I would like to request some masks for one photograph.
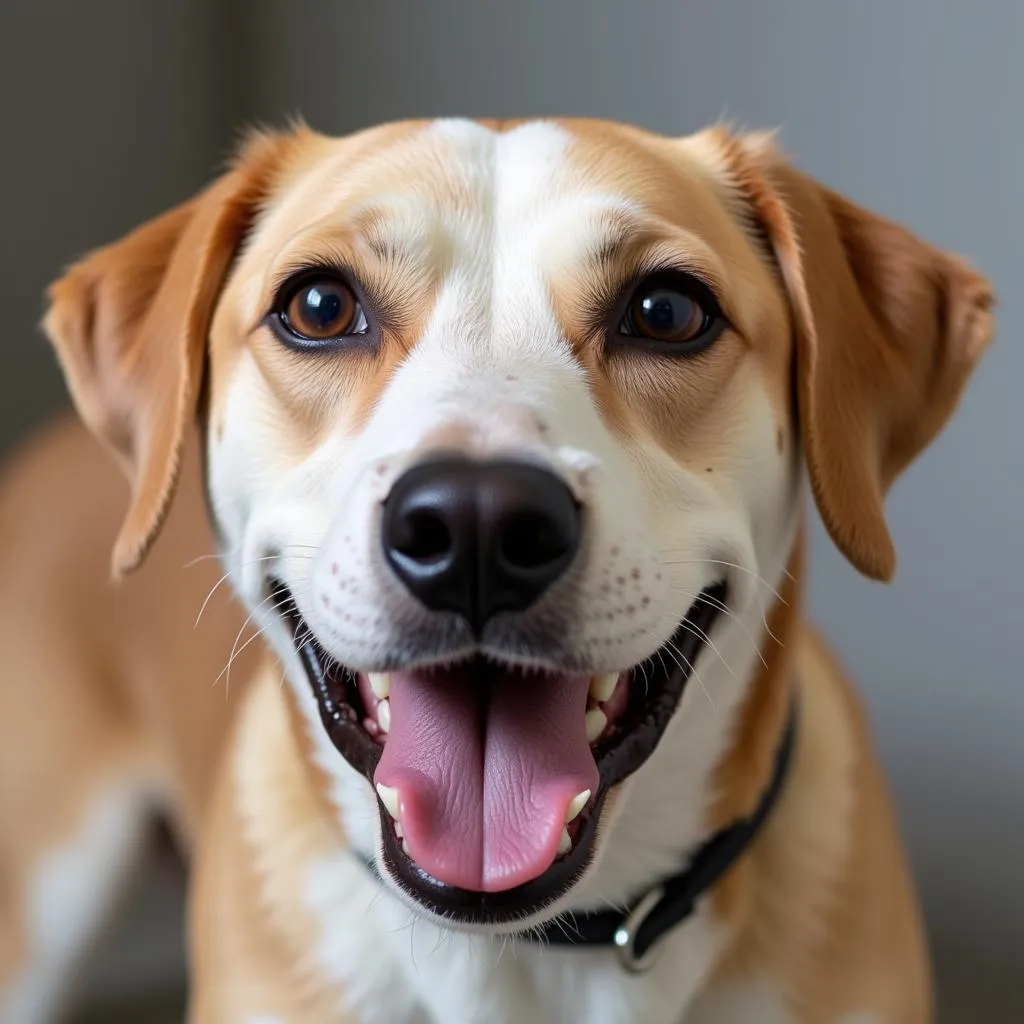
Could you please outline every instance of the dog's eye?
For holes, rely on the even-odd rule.
[[[286,298],[278,315],[283,326],[296,340],[322,342],[366,333],[368,326],[364,312],[352,288],[339,278],[327,275],[305,278]]]
[[[717,337],[726,324],[717,302],[706,285],[689,275],[679,272],[663,272],[644,279],[633,290],[618,328],[620,339],[635,339],[646,347],[689,354],[704,348]]]

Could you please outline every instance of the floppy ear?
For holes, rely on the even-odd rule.
[[[256,136],[243,150],[231,169],[200,195],[143,226],[120,241],[89,254],[51,286],[44,328],[55,348],[75,405],[88,428],[113,452],[131,482],[131,504],[112,553],[115,579],[132,570],[141,562],[160,529],[173,496],[183,444],[195,418],[205,362],[207,332],[227,269],[279,162],[285,141],[284,136]]]
[[[742,193],[781,271],[794,320],[796,397],[802,442],[816,504],[835,543],[862,573],[888,581],[895,572],[895,553],[883,514],[883,500],[894,479],[935,437],[953,411],[972,370],[992,336],[994,295],[989,283],[959,259],[930,246],[900,226],[859,207],[790,167],[765,134],[736,137],[719,131],[718,138],[736,189]]]

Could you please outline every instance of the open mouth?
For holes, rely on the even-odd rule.
[[[585,870],[593,854],[600,810],[610,789],[637,770],[651,756],[677,707],[690,673],[726,600],[726,584],[718,582],[701,592],[669,642],[643,663],[623,672],[599,676],[522,669],[477,656],[452,666],[374,673],[353,672],[337,664],[321,647],[283,588],[284,608],[328,734],[341,755],[373,784],[379,798],[385,864],[399,885],[420,904],[455,924],[498,927],[534,915],[563,895]]]

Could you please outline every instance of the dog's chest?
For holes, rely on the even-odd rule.
[[[721,930],[707,914],[699,914],[670,937],[660,960],[645,974],[630,974],[621,967],[613,950],[546,947],[443,932],[428,921],[413,914],[378,888],[351,859],[342,855],[314,871],[308,891],[308,905],[323,926],[317,955],[321,968],[344,989],[346,1003],[365,1021],[386,1020],[395,1024],[559,1024],[618,1024],[625,1021],[655,1024],[684,1024],[687,1009],[704,981],[720,947]],[[718,1017],[705,1016],[701,1024],[718,1024]]]

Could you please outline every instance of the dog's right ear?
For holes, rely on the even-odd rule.
[[[115,456],[131,481],[131,504],[113,551],[112,568],[117,579],[140,564],[160,529],[172,499],[184,442],[196,415],[206,354],[207,333],[227,269],[282,161],[290,137],[281,135],[258,135],[244,147],[230,170],[200,195],[143,226],[120,241],[88,254],[51,287],[43,328],[54,345],[72,397],[85,424]]]
[[[874,579],[889,580],[895,571],[895,553],[884,515],[884,498],[895,479],[944,427],[993,334],[995,295],[989,282],[954,255],[928,244],[905,228],[854,204],[796,170],[764,135],[734,136],[719,128],[712,133],[729,174],[730,188],[746,202],[748,215],[773,256],[790,304],[795,340],[795,397],[802,444],[817,507],[836,545],[861,572]]]

